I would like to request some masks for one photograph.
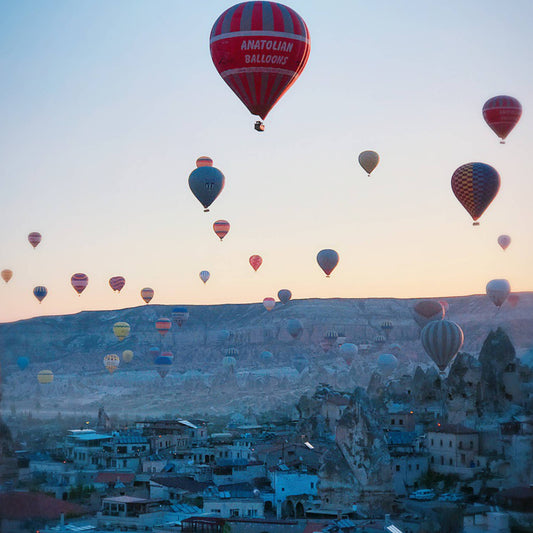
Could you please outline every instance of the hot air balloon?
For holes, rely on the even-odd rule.
[[[489,281],[486,287],[486,292],[491,301],[495,304],[498,308],[501,307],[509,295],[511,290],[510,283],[505,279],[496,279]]]
[[[125,278],[121,276],[116,276],[109,279],[109,284],[111,288],[115,291],[120,292],[125,285]]]
[[[147,287],[142,289],[140,294],[142,298],[145,302],[147,304],[151,301],[154,295],[154,290],[151,288]]]
[[[172,310],[172,320],[180,327],[187,321],[189,317],[189,313],[186,307],[177,307]]]
[[[345,361],[350,366],[354,358],[358,353],[358,348],[355,344],[351,343],[343,343],[340,348],[340,352]]]
[[[148,351],[149,354],[153,361],[160,355],[160,349],[157,347],[151,347]]]
[[[122,354],[122,359],[125,363],[129,363],[132,361],[134,354],[132,350],[124,350]]]
[[[381,322],[381,328],[384,332],[388,333],[389,332],[393,329],[394,325],[393,325],[392,321],[388,320]]]
[[[29,364],[29,360],[28,358],[24,356],[21,356],[17,358],[17,365],[21,371],[25,370],[28,366]]]
[[[37,286],[33,289],[33,293],[37,300],[41,303],[43,299],[47,296],[47,288],[43,286]]]
[[[217,342],[223,344],[229,340],[231,335],[229,331],[227,330],[221,330],[217,332],[216,336]]]
[[[222,366],[227,369],[235,367],[237,362],[235,358],[231,356],[225,356],[222,361]]]
[[[274,298],[268,297],[263,299],[263,305],[267,311],[271,311],[275,306],[275,302]]]
[[[273,354],[269,351],[263,351],[260,355],[261,360],[266,363],[271,361],[273,358]]]
[[[301,334],[303,330],[303,327],[301,322],[297,319],[290,319],[287,323],[287,330],[289,334],[290,334],[292,338],[297,339]]]
[[[114,324],[113,328],[113,332],[116,337],[119,341],[122,341],[129,335],[130,331],[130,326],[128,323],[124,322],[118,322]]]
[[[39,383],[44,384],[49,384],[53,381],[54,375],[52,371],[50,370],[43,370],[38,373],[37,378]]]
[[[83,273],[77,273],[72,275],[71,282],[72,286],[79,296],[84,291],[88,284],[88,276]]]
[[[320,341],[320,345],[324,351],[324,352],[328,352],[336,343],[337,335],[337,333],[333,331],[328,331]]]
[[[378,358],[377,363],[378,369],[383,375],[387,377],[391,375],[398,366],[398,359],[392,354],[381,354]]]
[[[519,121],[522,113],[522,106],[518,100],[509,96],[501,95],[489,99],[483,106],[483,116],[486,122],[501,140],[500,143],[504,144],[506,138]]]
[[[13,271],[9,269],[5,269],[1,271],[1,276],[3,280],[7,283],[9,282],[13,275]]]
[[[120,363],[120,359],[118,355],[114,354],[109,354],[105,356],[103,360],[103,364],[110,374],[113,374],[117,369]]]
[[[456,323],[446,320],[438,320],[429,322],[425,325],[421,332],[421,341],[425,351],[438,367],[442,374],[461,348],[464,340],[464,335],[462,330]]]
[[[402,348],[399,344],[395,343],[390,346],[390,350],[393,355],[397,356],[402,352]]]
[[[37,246],[41,241],[42,237],[40,233],[38,232],[31,232],[28,236],[28,240],[33,247],[36,248]]]
[[[422,300],[415,305],[413,309],[413,317],[421,329],[429,322],[444,319],[444,310],[442,304],[436,300]]]
[[[444,314],[445,316],[448,312],[449,308],[449,303],[445,300],[439,300],[439,302],[441,305],[444,311]]]
[[[264,120],[272,108],[295,81],[304,69],[310,52],[310,39],[307,27],[302,18],[289,7],[270,1],[248,1],[236,5],[223,12],[213,26],[210,38],[210,49],[213,62],[220,75],[253,115],[258,115]],[[264,127],[261,121],[257,121],[254,129],[262,132]]]
[[[383,345],[386,341],[386,340],[385,336],[381,335],[376,335],[374,339],[374,343],[378,345]]]
[[[230,229],[230,224],[228,221],[224,220],[216,220],[213,225],[213,229],[216,234],[220,239],[221,242],[225,236],[226,236]]]
[[[360,166],[367,172],[370,178],[372,172],[377,166],[379,162],[379,155],[374,151],[369,150],[361,152],[358,158]]]
[[[157,371],[161,378],[166,377],[170,371],[173,361],[174,357],[172,352],[163,352],[155,359],[154,363]]]
[[[204,284],[208,281],[210,277],[210,273],[208,271],[204,270],[202,270],[199,274],[199,276],[201,280]]]
[[[278,297],[279,299],[282,304],[287,304],[290,300],[292,298],[292,294],[290,290],[286,289],[282,289],[278,291]]]
[[[228,348],[225,352],[225,356],[230,357],[236,357],[240,354],[239,353],[238,349],[234,348]]]
[[[519,294],[513,293],[511,295],[510,293],[507,299],[508,302],[512,308],[516,307],[518,305],[520,298]]]
[[[306,356],[302,355],[296,355],[292,360],[292,364],[295,369],[300,373],[302,373],[309,364],[309,362]]]
[[[339,257],[338,253],[334,250],[330,249],[322,249],[317,255],[317,261],[319,265],[322,269],[328,278],[337,265],[339,261]]]
[[[504,251],[507,249],[511,242],[511,237],[507,235],[500,235],[497,240],[499,242],[498,243]]]
[[[207,156],[200,156],[196,161],[196,166],[197,168],[207,166],[212,167],[213,165],[213,159]]]
[[[161,336],[164,337],[171,328],[172,324],[171,320],[167,318],[159,318],[156,322],[155,326],[157,331],[158,331]]]
[[[255,271],[257,271],[261,265],[263,261],[261,256],[257,255],[253,255],[249,258],[249,262],[252,267]]]
[[[484,163],[475,162],[465,164],[459,167],[453,174],[451,180],[451,187],[456,197],[470,215],[474,221],[473,225],[479,225],[478,220],[496,196],[500,187],[500,177],[497,171],[491,166]]]
[[[195,169],[190,175],[188,180],[191,191],[204,207],[204,212],[209,212],[209,207],[219,195],[223,189],[225,184],[225,178],[222,172],[215,167],[207,166],[203,166]]]
[[[337,346],[342,346],[346,341],[346,335],[343,329],[342,329],[338,332],[337,337]]]

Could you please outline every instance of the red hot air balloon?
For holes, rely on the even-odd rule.
[[[462,165],[453,173],[451,181],[452,190],[459,201],[471,216],[474,221],[474,225],[479,225],[478,220],[498,193],[500,186],[500,177],[497,171],[489,165],[483,163],[475,162]]]
[[[160,334],[163,338],[171,328],[172,324],[171,320],[167,318],[161,318],[157,320],[155,325],[157,330]]]
[[[38,232],[31,232],[28,236],[28,240],[33,247],[36,248],[37,246],[41,241],[42,237],[40,233]]]
[[[249,262],[252,267],[255,271],[257,271],[261,265],[263,261],[261,256],[257,255],[253,255],[249,258]]]
[[[209,166],[213,166],[213,159],[207,156],[201,156],[196,161],[196,165],[198,169],[198,167]]]
[[[303,19],[291,8],[271,1],[248,1],[233,6],[222,13],[213,26],[210,38],[210,49],[213,62],[220,75],[253,115],[257,115],[264,119],[277,102],[296,80],[306,65],[310,51],[310,41],[309,32]],[[259,132],[264,130],[263,124],[258,120],[255,127]]]
[[[141,297],[145,302],[147,304],[151,301],[154,295],[154,291],[152,288],[146,287],[141,290]]]
[[[275,306],[275,299],[271,297],[264,298],[263,305],[267,311],[271,311]]]
[[[72,275],[71,279],[71,283],[73,287],[78,294],[79,296],[84,291],[88,284],[88,277],[86,274],[82,273],[77,273]]]
[[[116,276],[109,279],[109,284],[111,288],[115,291],[120,292],[125,285],[125,278],[121,276]]]
[[[422,300],[415,305],[413,309],[413,317],[421,329],[428,323],[432,321],[439,321],[444,318],[445,310],[441,302],[434,300]]]
[[[501,140],[500,143],[504,144],[506,138],[516,125],[521,117],[522,111],[522,106],[518,100],[510,96],[500,95],[490,99],[483,105],[483,116],[486,122]]]
[[[220,239],[222,242],[222,240],[230,230],[230,224],[228,221],[224,220],[216,220],[213,225],[213,229],[216,234]]]

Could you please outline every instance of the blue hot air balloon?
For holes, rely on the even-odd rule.
[[[33,293],[36,299],[41,303],[43,299],[47,296],[47,288],[43,286],[37,286],[33,289]]]
[[[172,309],[172,320],[180,327],[187,321],[189,317],[189,313],[187,308],[185,307],[177,307]],[[199,167],[202,168],[211,168],[209,167]]]
[[[160,349],[157,347],[151,347],[148,351],[148,352],[151,357],[153,361],[160,355]]]
[[[263,351],[260,355],[261,360],[266,363],[267,362],[271,361],[273,358],[273,354],[269,351]]]
[[[215,167],[207,166],[203,166],[195,169],[189,176],[189,186],[194,195],[204,207],[204,212],[209,212],[209,207],[219,195],[224,188],[225,178],[222,172]]]
[[[291,300],[292,295],[291,291],[287,289],[282,289],[278,291],[278,297],[281,303],[284,304],[289,303],[287,302]]]
[[[17,364],[20,370],[24,370],[28,367],[29,363],[29,359],[27,357],[23,356],[17,358]]]
[[[301,322],[297,319],[290,319],[287,323],[287,330],[289,334],[290,334],[292,338],[297,339],[301,334],[303,330],[303,327]]]
[[[172,352],[163,352],[155,359],[154,363],[157,371],[163,379],[170,371],[173,361],[173,356]]]
[[[378,358],[377,364],[380,371],[383,375],[388,376],[397,368],[398,364],[398,359],[392,354],[381,354]]]

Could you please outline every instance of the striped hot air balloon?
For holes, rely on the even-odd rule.
[[[230,224],[228,221],[224,220],[221,219],[214,222],[213,227],[214,231],[221,241],[222,241],[225,236],[226,236],[230,229]]]
[[[161,318],[157,320],[155,325],[156,329],[163,338],[168,332],[171,328],[172,324],[171,320],[167,318]]]
[[[156,367],[156,369],[161,378],[166,377],[170,371],[173,363],[174,357],[172,352],[167,351],[162,353],[154,360],[154,364]]]
[[[121,276],[114,276],[109,279],[109,284],[113,291],[120,292],[125,285],[125,278]]]
[[[87,275],[83,273],[74,273],[71,278],[71,284],[75,291],[80,295],[84,291],[88,284],[89,279]]]
[[[261,256],[257,255],[254,255],[250,256],[249,261],[250,264],[254,270],[255,271],[257,271],[262,264],[263,261]]]
[[[275,306],[275,299],[271,297],[264,298],[263,305],[267,311],[271,311]]]
[[[209,280],[210,276],[210,275],[209,271],[203,270],[199,273],[199,276],[201,280],[205,285],[208,280]]]
[[[147,304],[151,301],[154,295],[154,291],[152,288],[146,287],[141,290],[141,297],[145,302]]]
[[[5,283],[8,283],[11,279],[13,275],[13,271],[9,269],[5,269],[1,271],[1,276]]]
[[[44,286],[37,286],[33,289],[33,293],[36,299],[41,303],[45,297],[46,297],[48,292],[46,287]]]
[[[42,370],[38,373],[37,378],[39,383],[42,384],[49,384],[53,382],[54,375],[52,371],[50,370]]]
[[[126,322],[118,322],[114,324],[113,328],[113,332],[116,338],[120,341],[122,341],[129,335],[130,331],[130,325]]]
[[[504,95],[499,95],[488,100],[483,107],[483,116],[486,122],[496,135],[501,139],[500,143],[504,144],[506,138],[520,120],[522,112],[522,107],[519,101],[515,98]]]
[[[213,165],[213,159],[207,156],[200,156],[196,161],[196,168],[201,167],[208,166],[212,167]]]
[[[451,180],[451,185],[453,192],[459,201],[470,215],[474,221],[473,225],[479,225],[478,220],[496,196],[500,187],[500,177],[497,171],[491,166],[484,163],[474,162],[461,165],[453,174]]]
[[[175,307],[172,311],[172,319],[180,328],[189,318],[189,313],[187,308],[185,307]]]
[[[303,19],[292,9],[284,5],[269,1],[248,1],[233,6],[222,13],[213,26],[210,38],[210,49],[213,62],[220,75],[253,115],[258,115],[264,119],[276,103],[296,80],[305,67],[310,51],[310,41],[309,32]]]
[[[446,320],[439,320],[427,323],[421,331],[421,341],[425,351],[438,367],[442,374],[461,348],[464,340],[464,335],[462,330],[456,323]]]
[[[42,238],[41,234],[38,232],[31,232],[28,236],[28,240],[34,249],[35,248],[36,248],[40,242],[41,242]]]

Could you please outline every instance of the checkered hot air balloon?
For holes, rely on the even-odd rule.
[[[500,143],[504,144],[506,138],[516,125],[520,119],[522,112],[522,107],[519,101],[515,98],[504,95],[499,95],[488,100],[483,107],[483,116],[486,122],[501,140]]]
[[[478,220],[498,193],[500,186],[500,177],[497,171],[491,166],[484,163],[474,162],[461,165],[453,174],[451,180],[451,186],[454,193],[457,198],[470,215],[474,221],[474,225],[479,225]]]
[[[253,115],[257,115],[264,119],[276,103],[298,78],[307,63],[310,51],[310,35],[304,20],[293,10],[285,5],[268,1],[248,1],[233,6],[222,13],[213,26],[210,38],[210,49],[213,62],[220,75]]]

